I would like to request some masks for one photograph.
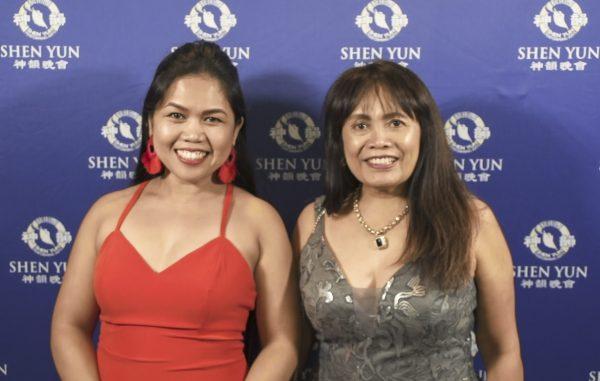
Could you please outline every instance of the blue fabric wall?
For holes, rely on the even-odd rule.
[[[139,146],[141,102],[158,61],[176,46],[198,38],[217,41],[237,63],[249,107],[249,139],[260,195],[276,206],[290,228],[302,207],[321,193],[323,135],[321,103],[328,86],[345,69],[381,58],[407,65],[424,79],[439,103],[456,159],[456,167],[474,192],[493,207],[503,227],[514,258],[518,321],[527,380],[600,380],[600,308],[597,292],[600,288],[599,200],[600,188],[600,2],[592,0],[532,0],[478,1],[474,0],[272,1],[211,0],[139,1],[7,0],[0,2],[0,176],[4,181],[1,188],[0,251],[0,379],[19,380],[57,379],[49,351],[49,326],[52,308],[70,250],[81,219],[94,200],[106,192],[128,186]]]

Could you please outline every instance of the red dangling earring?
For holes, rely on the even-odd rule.
[[[237,156],[236,149],[232,147],[230,154],[226,162],[219,168],[218,173],[219,178],[222,183],[227,184],[231,183],[235,178],[237,174],[236,160]]]
[[[152,136],[148,139],[145,152],[142,155],[141,161],[147,172],[152,175],[157,174],[162,171],[162,164],[156,153],[154,149],[153,140]]]

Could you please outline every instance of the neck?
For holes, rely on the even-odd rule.
[[[378,225],[388,224],[389,220],[401,213],[404,209],[408,202],[403,185],[393,188],[379,188],[364,186],[361,190],[359,201],[360,211],[369,224]]]
[[[360,201],[361,203],[365,202],[366,203],[374,202],[379,203],[398,203],[399,201],[405,204],[407,199],[406,192],[404,184],[394,187],[387,187],[383,188],[364,186],[361,188]]]
[[[178,204],[182,204],[189,205],[190,202],[204,200],[223,193],[223,185],[215,183],[209,178],[196,182],[187,182],[170,174],[156,180],[156,192],[169,203],[177,205]]]

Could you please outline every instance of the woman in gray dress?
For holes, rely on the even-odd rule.
[[[325,101],[326,147],[326,194],[306,207],[299,217],[294,236],[294,246],[299,256],[301,295],[308,322],[307,329],[314,329],[318,351],[318,367],[312,372],[300,372],[305,378],[317,380],[449,380],[476,380],[472,357],[478,345],[482,353],[489,381],[523,380],[523,373],[514,308],[514,290],[511,257],[499,225],[489,207],[469,193],[455,171],[437,107],[425,85],[413,72],[394,63],[380,61],[358,68],[348,69],[332,86]]]

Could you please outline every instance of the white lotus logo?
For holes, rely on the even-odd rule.
[[[403,13],[402,9],[393,0],[372,0],[363,8],[360,14],[356,16],[355,23],[367,37],[375,41],[381,42],[390,40],[400,33],[401,30],[408,25],[408,19],[407,15]],[[390,19],[381,9],[386,8],[392,15]],[[373,24],[377,27],[379,31],[373,29]],[[381,30],[386,32],[380,33]]]
[[[54,246],[55,244],[51,237],[51,233],[46,229],[44,228],[40,228],[39,231],[39,236],[42,241],[43,242],[49,245],[50,245]]]
[[[538,223],[525,238],[523,244],[528,247],[535,256],[545,261],[553,261],[558,259],[565,255],[576,244],[576,240],[567,227],[559,221],[553,220],[549,220]]]
[[[213,29],[218,30],[219,28],[216,23],[214,14],[209,11],[205,10],[202,12],[204,24],[209,27]]]
[[[288,123],[288,135],[293,139],[297,141],[302,142],[303,140],[300,134],[300,128],[296,125],[292,123]]]
[[[588,22],[588,18],[579,5],[573,0],[549,0],[534,18],[534,23],[542,32],[548,38],[555,41],[564,41],[569,39],[576,35]],[[560,6],[564,9],[568,8],[571,12],[570,17],[562,10],[556,6]]]
[[[120,122],[119,125],[119,133],[124,137],[128,139],[136,141],[134,140],[138,139],[132,134],[131,127],[128,123],[124,122]]]
[[[31,12],[32,20],[36,26],[41,27],[45,28],[43,29],[48,29],[48,26],[45,21],[43,17],[43,13],[40,11],[36,9],[32,9]]]
[[[20,8],[18,13],[14,14],[13,18],[13,22],[29,37],[36,40],[45,40],[53,36],[66,22],[65,16],[51,0],[27,0]],[[47,13],[47,17],[40,9],[44,9]]]
[[[320,129],[314,123],[311,117],[305,113],[297,111],[286,113],[279,118],[274,126],[270,131],[270,136],[277,142],[280,147],[289,152],[301,152],[309,148],[321,135]]]
[[[444,128],[448,143],[455,152],[462,153],[468,153],[473,152],[479,148],[491,135],[490,129],[485,123],[481,117],[474,113],[469,111],[454,113],[444,124]]]
[[[551,249],[556,250],[557,248],[554,238],[554,237],[551,233],[544,231],[542,235],[542,241],[544,245]]]
[[[104,126],[102,126],[101,133],[103,137],[107,139],[110,144],[117,149],[124,152],[128,152],[136,150],[141,146],[141,115],[135,111],[131,110],[121,110],[112,115]]]
[[[467,141],[472,143],[473,141],[470,135],[469,136],[469,131],[468,127],[464,124],[460,123],[458,123],[456,127],[457,129],[457,134],[460,139]]]
[[[48,257],[53,256],[59,253],[72,241],[72,237],[63,224],[56,218],[48,216],[39,217],[32,221],[27,228],[22,234],[21,239],[37,254],[41,256]]]
[[[553,8],[552,12],[552,16],[554,24],[564,29],[569,29],[569,28],[565,20],[565,14],[561,11]]]
[[[193,6],[189,13],[185,16],[184,23],[195,35],[201,39],[208,41],[216,41],[224,37],[237,23],[236,15],[231,12],[227,4],[220,0],[201,0]]]
[[[384,13],[376,9],[373,10],[374,20],[375,24],[380,28],[385,29],[389,32],[391,30],[387,22],[386,17]]]

